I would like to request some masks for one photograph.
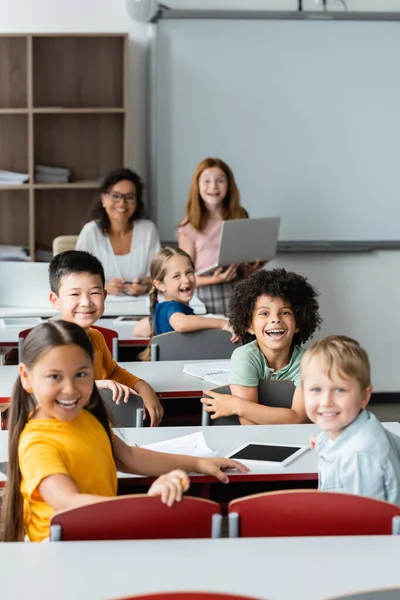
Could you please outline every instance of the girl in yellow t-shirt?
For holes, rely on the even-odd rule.
[[[117,494],[117,470],[158,478],[149,489],[149,495],[160,495],[162,501],[170,506],[181,499],[182,493],[189,488],[189,480],[185,472],[194,471],[211,475],[224,482],[229,480],[221,469],[234,467],[243,472],[247,470],[244,466],[230,459],[216,458],[209,459],[159,453],[127,445],[111,431],[105,406],[94,383],[93,370],[93,349],[88,336],[77,324],[63,321],[51,321],[40,325],[31,331],[24,343],[18,377],[13,392],[10,421],[8,477],[3,508],[5,542],[23,540],[26,534],[31,541],[41,541],[49,536],[50,518],[54,512],[100,501]]]

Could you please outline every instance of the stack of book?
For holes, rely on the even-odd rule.
[[[29,177],[28,173],[24,173],[2,170],[0,170],[0,185],[20,185],[28,181]]]
[[[42,165],[35,165],[35,179],[36,183],[68,183],[70,178],[70,170],[66,168],[61,167],[57,167]]]

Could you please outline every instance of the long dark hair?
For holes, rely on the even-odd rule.
[[[19,376],[14,385],[11,404],[11,411],[9,423],[9,448],[6,486],[2,513],[4,522],[4,541],[21,541],[24,537],[23,499],[20,491],[21,483],[21,475],[18,457],[18,449],[21,433],[28,422],[31,414],[36,409],[36,404],[31,395],[23,387]],[[25,340],[22,351],[22,361],[29,370],[37,363],[43,353],[55,347],[74,344],[80,347],[90,358],[93,363],[94,352],[89,337],[82,328],[73,323],[57,320],[40,324],[31,331]],[[85,408],[99,421],[104,428],[108,436],[112,447],[110,426],[107,410],[94,382],[93,389],[88,403]]]
[[[121,181],[129,181],[135,185],[137,202],[135,211],[128,221],[130,223],[145,216],[145,210],[143,198],[143,193],[144,185],[142,180],[138,174],[131,170],[126,168],[122,168],[113,171],[107,175],[99,189],[101,194],[107,194],[113,187],[115,185]],[[110,229],[111,223],[100,197],[95,203],[92,209],[91,216],[103,233],[107,233]]]

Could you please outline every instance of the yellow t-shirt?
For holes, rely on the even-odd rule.
[[[41,481],[48,476],[58,474],[69,475],[81,493],[108,496],[115,496],[117,491],[117,475],[110,441],[104,428],[96,418],[86,410],[82,410],[76,419],[66,422],[55,419],[31,419],[26,425],[20,437],[18,450],[19,464],[22,476],[21,491],[24,502],[24,514],[25,532],[31,541],[41,541],[49,536],[50,518],[55,511],[41,497],[38,488]]]
[[[125,369],[119,366],[117,362],[113,358],[106,344],[104,337],[101,332],[94,329],[89,329],[89,335],[94,351],[94,380],[109,379],[124,384],[133,389],[139,378],[129,372]]]

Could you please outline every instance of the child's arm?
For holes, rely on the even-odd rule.
[[[146,338],[150,338],[150,322],[148,317],[146,317],[142,319],[135,325],[133,333],[134,333],[134,336]]]
[[[210,390],[205,393],[212,398],[202,398],[201,401],[205,406],[205,411],[215,413],[211,418],[218,418],[224,416],[236,415],[239,417],[241,424],[296,424],[308,422],[305,411],[303,394],[302,390],[299,386],[294,393],[292,406],[290,409],[284,408],[270,407],[258,404],[258,397],[256,401],[242,398],[235,395],[230,395],[217,393]],[[242,388],[242,386],[231,386],[231,388]]]
[[[104,501],[113,498],[111,497],[80,493],[78,489],[70,476],[63,474],[57,474],[45,478],[39,485],[39,492],[45,502],[56,511],[72,509],[90,504]],[[181,500],[183,493],[189,489],[190,481],[186,473],[180,470],[174,470],[172,472],[162,475],[155,480],[147,492],[149,496],[161,496],[161,501],[169,506]]]
[[[104,342],[102,349],[104,371],[108,380],[112,380],[129,388],[134,388],[132,389],[143,397],[144,407],[148,412],[151,420],[151,426],[157,426],[160,422],[164,413],[163,409],[158,399],[150,385],[146,382],[136,377],[123,368],[118,365],[111,355],[111,354]]]
[[[169,454],[152,451],[135,446],[129,446],[114,434],[113,439],[114,456],[116,457],[116,466],[119,471],[152,477],[157,477],[164,473],[177,469],[181,469],[186,472],[194,472],[201,473],[215,477],[224,483],[229,483],[229,478],[223,471],[223,469],[234,468],[243,473],[248,471],[247,467],[236,461],[231,459],[219,458],[200,458],[176,454]]]
[[[155,427],[159,425],[164,415],[164,411],[162,406],[158,398],[153,389],[146,381],[142,380],[138,380],[134,386],[134,390],[142,397],[144,405],[149,413],[150,419],[150,426]]]
[[[237,341],[238,337],[234,335],[227,319],[221,318],[209,318],[197,315],[186,315],[183,313],[175,312],[170,317],[169,321],[174,330],[181,333],[206,329],[219,329],[227,331],[233,334],[231,340],[232,341]]]

